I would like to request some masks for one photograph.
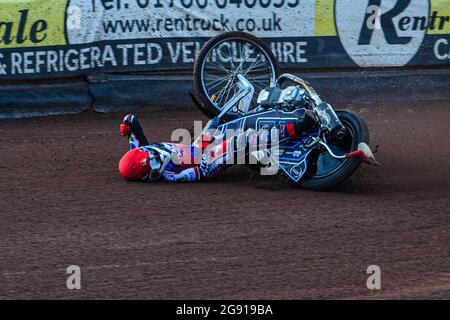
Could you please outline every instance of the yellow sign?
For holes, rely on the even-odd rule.
[[[1,11],[0,20],[0,49],[5,48],[12,48],[42,46],[66,45],[65,28],[65,14],[67,1],[55,0],[0,0]]]
[[[334,0],[315,0],[315,36],[335,36],[337,35],[335,26],[334,13]]]
[[[428,23],[425,27],[427,30],[427,34],[450,34],[450,0],[430,0],[430,14],[428,18]],[[334,5],[336,0],[315,0],[315,36],[337,36],[335,25],[334,10]]]
[[[432,0],[431,3],[430,18],[434,20],[434,28],[429,27],[427,34],[450,34],[450,0]]]

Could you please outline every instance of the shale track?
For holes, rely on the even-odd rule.
[[[89,114],[0,121],[0,298],[64,298],[224,299],[387,298],[450,298],[450,103],[442,103],[419,103],[415,105],[385,104],[358,106],[339,106],[357,111],[370,127],[372,148],[378,145],[377,159],[383,164],[380,168],[364,166],[345,184],[329,192],[313,192],[293,188],[281,178],[256,175],[246,167],[232,167],[214,181],[196,184],[128,183],[118,176],[117,163],[126,148],[126,142],[117,133],[122,114]],[[192,128],[193,120],[205,119],[196,111],[140,114],[141,122],[152,141],[167,140],[173,129],[183,127]],[[68,265],[80,265],[82,289],[70,291],[66,286]],[[378,265],[381,269],[381,290],[370,291],[366,286],[368,265]]]

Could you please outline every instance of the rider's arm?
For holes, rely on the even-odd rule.
[[[128,138],[130,150],[138,147],[143,146],[149,145],[149,143],[136,116],[131,114],[127,114],[120,125],[120,132],[122,136],[127,136]]]

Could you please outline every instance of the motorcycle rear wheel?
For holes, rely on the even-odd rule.
[[[302,180],[297,184],[302,188],[317,191],[324,191],[333,188],[347,180],[359,167],[361,164],[360,158],[352,158],[340,160],[334,158],[326,151],[310,155],[308,166],[308,171]],[[330,146],[335,154],[341,154],[350,152],[358,148],[358,144],[362,142],[369,144],[369,132],[367,126],[362,118],[354,112],[349,110],[336,110],[337,115],[347,130],[346,137],[341,141]]]
[[[255,108],[258,95],[261,90],[274,85],[278,72],[278,67],[276,59],[270,47],[265,41],[245,32],[231,31],[222,33],[214,37],[207,42],[200,51],[195,63],[193,73],[195,95],[201,103],[198,107],[208,118],[219,114],[226,103],[238,90],[237,84],[238,80],[236,76],[239,73],[245,76],[248,81],[254,86],[255,91],[252,103],[251,108]],[[224,116],[224,120],[231,120],[240,116],[232,112]]]

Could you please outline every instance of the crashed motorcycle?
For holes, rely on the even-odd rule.
[[[369,146],[369,132],[364,120],[355,112],[348,110],[334,110],[328,103],[324,102],[308,82],[294,75],[286,73],[276,78],[277,63],[269,47],[260,39],[242,32],[228,32],[215,37],[205,44],[197,59],[194,73],[195,95],[191,94],[194,104],[211,120],[205,130],[213,129],[220,134],[225,134],[227,130],[244,131],[251,129],[259,131],[268,128],[281,127],[293,120],[301,119],[307,126],[302,134],[295,140],[280,141],[275,154],[269,148],[264,156],[270,160],[262,163],[275,165],[294,184],[303,188],[313,190],[327,190],[341,184],[351,176],[362,163],[378,165]]]

